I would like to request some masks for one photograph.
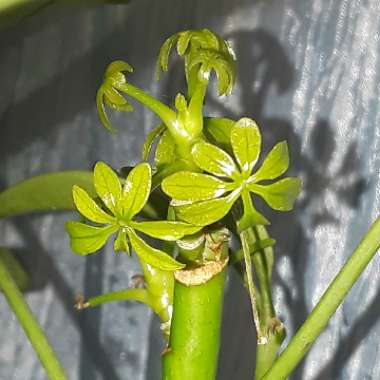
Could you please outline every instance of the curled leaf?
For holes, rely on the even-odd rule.
[[[164,124],[160,124],[150,132],[147,137],[144,143],[143,148],[142,157],[143,161],[147,161],[155,139],[159,136],[163,134],[166,129],[166,127]]]

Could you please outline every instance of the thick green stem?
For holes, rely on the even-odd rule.
[[[169,346],[163,358],[163,380],[215,380],[220,340],[220,333],[222,309],[226,268],[206,283],[194,286],[188,286],[176,281],[174,296],[174,309]]]
[[[19,321],[37,354],[48,375],[49,379],[54,380],[67,380],[66,375],[42,330],[37,322],[10,274],[9,274],[0,254],[0,286],[11,308],[17,317]]]
[[[283,380],[289,375],[305,355],[327,324],[329,320],[363,271],[376,253],[380,246],[380,216],[371,227],[352,255],[335,278],[309,316],[269,371],[265,375],[261,380]]]

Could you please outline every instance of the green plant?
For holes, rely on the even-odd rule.
[[[219,95],[228,95],[233,89],[236,73],[234,56],[227,43],[208,29],[180,32],[167,39],[160,51],[157,67],[157,79],[162,71],[167,71],[171,50],[175,48],[184,61],[187,94],[177,94],[173,109],[127,81],[126,74],[133,72],[132,66],[122,61],[115,61],[108,66],[96,98],[100,118],[105,127],[113,133],[106,107],[125,113],[134,109],[125,96],[135,99],[150,109],[161,119],[161,123],[148,135],[142,150],[142,162],[130,170],[127,175],[119,175],[103,162],[96,163],[93,175],[85,172],[69,172],[37,177],[0,193],[0,217],[38,210],[61,209],[77,209],[82,217],[82,221],[71,221],[66,224],[73,252],[82,255],[91,254],[100,249],[114,236],[114,252],[137,253],[143,272],[145,287],[126,289],[84,300],[79,298],[76,309],[90,308],[106,302],[134,300],[146,304],[160,317],[167,348],[163,355],[163,380],[208,380],[215,379],[226,269],[230,264],[239,272],[251,299],[253,321],[257,335],[255,379],[277,380],[286,378],[308,350],[380,245],[380,218],[376,221],[299,331],[282,353],[278,354],[285,335],[285,328],[278,318],[272,302],[271,284],[275,242],[267,231],[268,220],[255,206],[255,196],[261,197],[270,208],[279,211],[291,211],[301,188],[301,181],[294,177],[282,177],[290,165],[286,141],[277,143],[258,167],[262,144],[260,130],[253,120],[246,118],[235,121],[223,118],[204,117],[203,108],[206,91],[212,76],[216,76]],[[48,368],[50,362],[57,363],[45,338],[29,336],[32,342],[42,344],[39,354],[52,379],[64,379],[63,373],[57,374]],[[9,280],[0,284],[16,313],[21,298],[9,286]],[[151,201],[153,193],[163,196],[166,207],[163,216]],[[239,241],[239,248],[233,251],[230,241],[233,236]],[[29,196],[32,190],[36,193],[31,204]],[[25,313],[21,322],[29,318]]]

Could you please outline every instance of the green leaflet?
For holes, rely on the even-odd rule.
[[[76,209],[72,197],[72,189],[73,185],[77,184],[88,192],[92,197],[96,196],[93,184],[93,176],[91,172],[81,171],[67,171],[65,172],[59,172],[37,176],[26,180],[14,185],[0,193],[0,217],[6,217],[34,212],[69,210]]]
[[[263,186],[263,185],[252,184],[248,185],[249,190],[259,195],[267,202],[269,206],[276,210],[283,211],[290,211],[293,207],[295,201],[301,190],[301,181],[297,178],[289,177],[281,180],[272,184]]]
[[[128,229],[128,236],[132,246],[141,260],[144,262],[162,270],[166,270],[170,271],[182,269],[186,266],[178,262],[170,256],[164,252],[150,246],[137,235],[132,229]]]
[[[166,126],[164,124],[160,124],[149,133],[145,141],[143,146],[142,159],[143,161],[147,161],[149,157],[150,152],[155,139],[159,136],[166,130]]]
[[[229,189],[228,184],[212,176],[204,174],[190,172],[188,171],[182,171],[173,174],[170,176],[164,179],[161,185],[164,192],[173,199],[179,200],[183,200],[191,202],[215,198],[221,196]]]
[[[133,168],[132,170],[128,175],[123,188],[122,206],[121,215],[125,216],[129,220],[135,215],[139,213],[142,209],[146,203],[149,197],[151,186],[151,169],[148,163],[142,163]]]
[[[107,165],[103,162],[99,162],[95,165],[94,172],[94,185],[97,193],[107,208],[115,214],[117,213],[117,205],[121,197],[122,191],[120,182],[115,172]]]
[[[219,148],[211,144],[203,142],[199,142],[194,145],[191,152],[194,160],[196,164],[199,168],[217,176],[227,177],[231,178],[239,174],[238,170],[233,160],[229,155]]]
[[[98,223],[107,224],[114,222],[114,218],[102,210],[93,199],[89,196],[87,192],[75,184],[73,187],[73,196],[74,202],[78,211],[85,217],[91,221]]]
[[[176,160],[175,142],[169,131],[167,129],[162,135],[157,145],[155,156],[155,163],[158,168],[164,165],[170,164]]]
[[[91,226],[80,222],[70,221],[66,223],[66,229],[71,239],[71,249],[76,253],[82,255],[86,255],[94,252],[98,250],[104,246],[110,235],[117,231],[118,226],[114,225],[105,227],[97,227]]]
[[[261,135],[257,125],[254,121],[248,118],[242,118],[232,127],[230,138],[233,151],[236,159],[243,173],[251,174],[251,172],[259,157],[261,146]]]
[[[188,223],[200,226],[205,226],[216,222],[223,218],[229,211],[236,200],[239,197],[241,189],[238,189],[225,197],[188,204],[179,204],[174,201],[173,203],[178,219],[182,220]]]
[[[231,147],[230,138],[232,129],[235,124],[235,121],[225,118],[210,118],[206,117],[208,118],[204,118],[204,128],[207,133],[225,150],[229,151]]]
[[[146,222],[135,222],[131,223],[131,227],[143,233],[155,238],[168,241],[175,241],[182,238],[186,235],[191,235],[199,231],[202,228],[198,226],[193,226],[186,223],[173,221],[148,221]]]
[[[289,163],[289,158],[288,149],[286,141],[282,141],[274,146],[274,148],[269,152],[260,168],[254,173],[253,178],[254,182],[258,182],[262,180],[269,180],[274,179],[282,175],[288,169]]]

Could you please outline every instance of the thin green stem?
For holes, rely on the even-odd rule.
[[[15,314],[37,354],[48,375],[49,379],[54,380],[67,380],[65,373],[42,330],[24,299],[22,295],[8,271],[3,261],[1,253],[0,254],[0,287],[4,294],[7,300],[9,305]]]
[[[270,370],[265,375],[261,380],[283,380],[289,375],[305,355],[327,324],[329,320],[363,271],[376,253],[380,246],[380,217],[378,217],[346,263],[325,292],[320,300],[296,334],[292,339],[287,347],[278,358]]]
[[[153,308],[150,298],[149,294],[146,289],[130,288],[132,289],[126,289],[112,292],[93,297],[89,298],[86,302],[84,302],[80,308],[95,307],[109,302],[124,301],[135,301],[140,302],[152,308]]]
[[[248,286],[251,303],[253,316],[257,334],[257,338],[258,344],[265,344],[267,341],[267,339],[263,333],[261,327],[259,312],[258,307],[259,307],[258,300],[258,293],[256,287],[254,286],[252,272],[252,267],[250,251],[248,239],[249,239],[247,230],[240,232],[240,238],[243,250],[245,262],[247,278],[247,282]]]

